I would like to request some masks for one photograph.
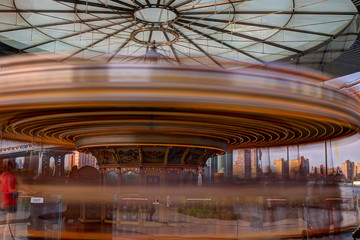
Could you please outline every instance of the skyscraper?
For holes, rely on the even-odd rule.
[[[293,178],[305,177],[308,175],[309,171],[309,159],[304,158],[304,156],[300,156],[295,160],[291,160],[290,163],[290,177]]]
[[[238,156],[237,161],[234,165],[234,172],[239,178],[244,179],[254,179],[258,178],[259,174],[259,170],[258,159],[259,155],[261,154],[259,149],[242,149],[238,151]]]
[[[289,176],[289,165],[288,161],[284,160],[284,158],[280,158],[280,159],[274,161],[275,169],[275,174],[278,179],[282,179],[283,180],[288,178]]]
[[[354,178],[355,163],[349,160],[346,160],[343,164],[342,162],[342,166],[341,168],[342,172],[344,175],[346,179],[351,180]]]
[[[319,172],[320,176],[325,177],[326,175],[326,167],[324,165],[320,165],[319,170]]]
[[[360,178],[360,163],[358,163],[360,162],[356,163],[354,177]]]
[[[319,170],[318,167],[314,166],[312,166],[311,171],[312,174],[314,175],[318,175],[319,174]]]

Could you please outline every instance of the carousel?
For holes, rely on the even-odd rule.
[[[268,147],[317,142],[349,136],[359,131],[359,98],[335,82],[326,82],[330,78],[311,72],[270,64],[275,61],[288,61],[307,66],[314,61],[320,64],[330,61],[351,46],[358,33],[358,11],[351,0],[334,0],[314,2],[280,0],[270,6],[265,0],[239,1],[170,1],[137,0],[133,1],[17,0],[5,0],[0,5],[0,10],[3,22],[0,26],[0,42],[10,51],[18,55],[0,59],[0,122],[2,138],[6,139],[59,146],[89,153],[96,156],[102,182],[122,183],[136,182],[142,184],[195,183],[202,175],[207,159],[233,149]]]

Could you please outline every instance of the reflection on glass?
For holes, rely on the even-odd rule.
[[[180,148],[166,150],[172,166],[158,170],[150,168],[143,170],[139,167],[107,168],[93,167],[90,160],[86,166],[78,167],[79,160],[71,159],[72,153],[62,154],[64,161],[59,161],[56,152],[46,156],[34,151],[12,159],[7,156],[2,161],[13,161],[17,167],[16,172],[19,177],[19,190],[18,207],[10,227],[16,239],[27,238],[77,239],[91,237],[96,239],[130,237],[140,240],[144,234],[155,237],[159,236],[169,239],[185,237],[190,238],[208,237],[242,239],[290,239],[297,237],[316,239],[322,238],[345,239],[350,236],[354,226],[358,224],[360,188],[356,185],[359,177],[357,150],[360,143],[358,134],[347,139],[315,144],[273,148],[244,149],[233,151],[208,159],[205,166],[197,172],[192,169],[183,170],[179,164]],[[164,148],[156,152],[153,147],[142,149],[147,153],[143,156],[154,160],[158,153],[164,158]],[[40,167],[26,163],[29,157],[41,159],[43,172],[39,174],[36,170]],[[52,175],[59,169],[58,164],[64,164],[64,176]],[[0,221],[4,221],[6,217],[2,212]],[[32,171],[21,170],[31,167]]]

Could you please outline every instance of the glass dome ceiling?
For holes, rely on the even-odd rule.
[[[0,4],[0,41],[23,52],[40,54],[55,53],[65,62],[76,59],[97,60],[108,62],[123,62],[137,56],[143,56],[152,48],[167,58],[183,64],[222,65],[227,61],[235,61],[261,63],[302,56],[340,36],[354,23],[358,13],[356,8],[351,0],[212,0],[63,0],[2,0]],[[343,42],[343,50],[351,44],[353,37]]]

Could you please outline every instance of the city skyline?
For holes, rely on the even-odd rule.
[[[327,152],[328,166],[329,168],[341,166],[341,163],[345,162],[346,160],[350,160],[356,163],[360,161],[359,151],[360,147],[360,134],[356,134],[348,138],[339,140],[327,141]],[[325,142],[310,144],[305,145],[293,146],[289,146],[289,160],[297,159],[299,156],[303,156],[309,159],[310,165],[310,170],[312,166],[317,167],[321,165],[325,165]],[[269,164],[274,167],[274,161],[281,158],[287,159],[287,147],[274,147],[272,148],[260,148],[262,153],[260,163],[264,170]],[[233,150],[233,161],[235,162],[238,156],[238,150]],[[269,156],[268,151],[270,151],[270,159]]]
[[[247,169],[251,172],[254,171],[254,166],[258,165],[258,170],[261,174],[265,174],[270,171],[270,174],[278,179],[297,178],[295,175],[302,177],[307,176],[320,176],[324,177],[326,172],[326,165],[328,174],[335,173],[341,174],[343,179],[350,180],[356,180],[360,178],[360,159],[358,156],[358,149],[360,149],[360,135],[356,134],[348,138],[339,140],[334,140],[326,142],[327,152],[327,156],[325,156],[325,142],[313,144],[285,147],[261,148],[256,150],[262,154],[255,155],[250,153],[250,151],[257,151],[252,149],[234,150],[233,155],[234,174],[241,179],[254,179],[253,174],[243,172]],[[327,157],[327,164],[324,162]],[[257,158],[255,162],[253,157]],[[249,153],[245,154],[247,150]]]

